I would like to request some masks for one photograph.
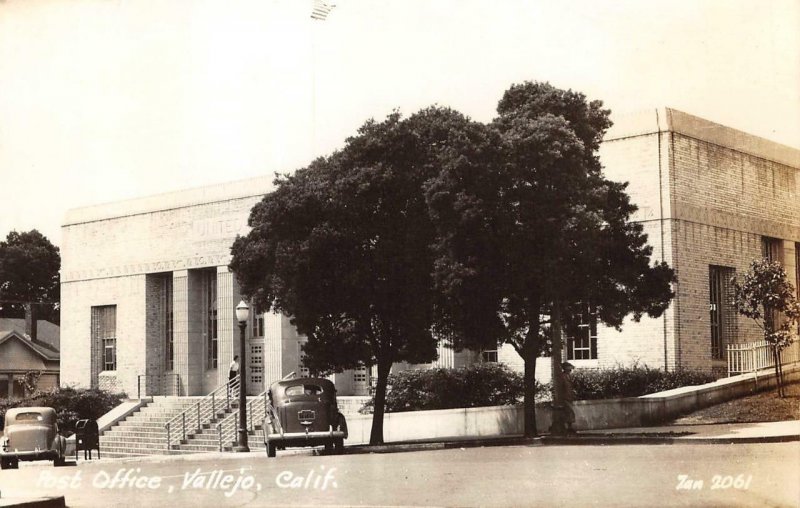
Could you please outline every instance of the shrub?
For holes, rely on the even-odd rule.
[[[389,376],[386,404],[386,412],[414,411],[518,404],[523,399],[523,376],[502,364],[486,363],[459,369],[436,368],[432,369],[403,371]],[[374,397],[362,407],[361,413],[372,413],[374,405]],[[537,391],[541,391],[541,385],[537,385]]]
[[[639,396],[685,386],[704,384],[716,380],[713,375],[699,371],[683,370],[669,372],[644,366],[634,365],[630,367],[619,366],[614,368],[601,370],[586,370],[578,369],[572,372],[573,387],[576,400],[604,399]]]
[[[42,392],[38,392],[26,398],[12,400],[0,399],[0,429],[4,424],[6,410],[11,408],[40,406],[51,407],[56,410],[59,428],[63,434],[68,435],[74,432],[76,421],[80,419],[97,419],[123,401],[128,395],[108,392],[98,389],[78,389],[68,387]]]

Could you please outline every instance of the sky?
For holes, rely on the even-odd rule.
[[[311,20],[311,0],[0,0],[0,240],[10,232],[37,229],[59,246],[63,219],[68,209],[253,177],[291,172],[336,149],[369,118],[381,119],[395,109],[407,116],[432,103],[452,107],[478,121],[490,121],[504,90],[514,83],[543,80],[603,101],[613,115],[665,105],[800,149],[800,0],[545,1],[535,0],[333,0],[336,6],[325,21]]]

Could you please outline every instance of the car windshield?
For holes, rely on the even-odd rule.
[[[22,422],[41,421],[43,420],[41,413],[35,412],[24,412],[22,413],[18,413],[14,419],[18,422]]]
[[[306,384],[304,385],[297,385],[291,386],[286,388],[285,393],[287,396],[308,395],[316,395],[322,393],[322,387],[317,385]]]

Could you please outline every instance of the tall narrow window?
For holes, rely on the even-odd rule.
[[[264,337],[264,315],[257,307],[253,306],[253,318],[252,331],[253,337]]]
[[[164,278],[164,283],[162,287],[162,295],[163,305],[162,303],[164,326],[165,354],[165,369],[169,371],[174,370],[174,316],[173,293],[173,280],[171,274],[167,274]]]
[[[580,315],[580,322],[577,328],[577,332],[572,336],[567,336],[567,360],[590,360],[597,359],[597,318],[595,310],[592,306],[587,306],[586,311]]]
[[[772,262],[778,262],[783,263],[783,248],[782,241],[778,239],[767,237],[762,237],[762,256]]]
[[[735,338],[736,326],[733,299],[733,291],[731,281],[736,271],[732,268],[711,265],[709,269],[709,305],[711,349],[712,360],[725,360],[726,348]]]
[[[782,241],[778,239],[766,237],[762,237],[762,256],[771,262],[778,262],[783,264],[783,248]],[[767,327],[773,329],[780,324],[781,316],[780,312],[774,309],[770,309],[765,312],[764,320]]]
[[[799,302],[800,300],[800,243],[795,243],[795,271],[796,279],[795,283],[796,297]],[[800,333],[800,323],[798,323],[798,333]]]
[[[101,370],[106,371],[115,371],[117,367],[116,323],[116,305],[100,306],[91,308],[91,329],[92,341],[97,344],[100,354],[100,362]]]
[[[205,329],[207,353],[207,368],[215,370],[218,366],[218,322],[217,299],[217,282],[215,270],[209,270],[205,272],[203,280],[203,289],[206,324]]]

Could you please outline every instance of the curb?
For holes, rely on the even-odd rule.
[[[23,508],[63,508],[66,506],[65,501],[65,497],[63,496],[54,496],[34,498],[20,498],[16,497],[0,498],[0,507],[4,508],[8,507]]]
[[[544,445],[592,445],[596,446],[641,444],[650,445],[697,444],[743,444],[766,443],[778,443],[800,441],[800,435],[755,436],[751,437],[716,437],[700,438],[665,436],[649,436],[619,435],[611,437],[593,435],[595,436],[569,437],[543,437]]]
[[[379,454],[402,452],[433,450],[486,447],[511,446],[540,446],[544,444],[542,437],[528,438],[517,437],[519,438],[497,439],[499,438],[458,441],[446,441],[419,443],[402,443],[371,446],[367,445],[356,445],[349,447],[345,447],[345,454],[349,455],[374,453]]]

